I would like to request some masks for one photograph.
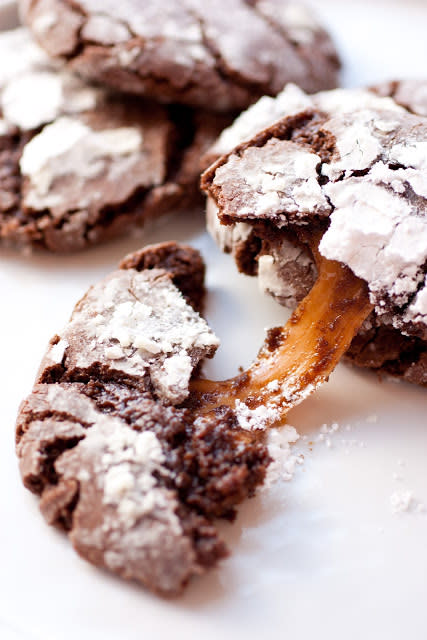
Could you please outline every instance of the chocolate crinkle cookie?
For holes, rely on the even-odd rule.
[[[18,29],[0,35],[0,241],[3,245],[40,247],[55,251],[72,251],[117,235],[134,226],[163,213],[200,204],[198,182],[200,171],[200,157],[230,119],[175,106],[165,107],[123,95],[113,95],[106,90],[88,85],[74,75],[55,66],[41,49],[33,43],[27,30]]]
[[[69,68],[90,79],[124,91],[146,95],[164,102],[177,102],[222,111],[243,109],[264,94],[276,95],[287,82],[294,82],[310,92],[337,87],[339,63],[336,51],[330,37],[314,18],[311,11],[298,3],[284,0],[221,0],[202,2],[198,0],[120,0],[20,0],[21,15],[39,42],[52,57],[65,60]]]
[[[342,262],[367,283],[374,310],[353,340],[347,355],[356,364],[392,374],[422,385],[427,385],[427,123],[421,115],[427,104],[425,86],[412,82],[391,83],[374,90],[337,90],[309,96],[293,85],[288,85],[276,99],[265,97],[243,114],[220,137],[209,153],[210,160],[221,156],[204,175],[203,185],[208,195],[208,221],[212,233],[224,250],[233,253],[240,270],[258,277],[261,288],[287,307],[294,308],[312,287],[317,277],[316,252],[328,259]],[[318,238],[317,248],[313,250],[313,238]]]
[[[48,523],[66,530],[78,553],[96,566],[104,567],[123,577],[140,581],[149,588],[164,595],[177,595],[192,577],[216,565],[228,552],[213,523],[213,518],[233,518],[236,506],[263,481],[270,456],[259,435],[239,429],[231,409],[197,418],[184,404],[188,400],[190,379],[202,360],[213,355],[219,342],[197,310],[203,298],[204,266],[199,254],[191,248],[169,243],[150,247],[123,260],[121,268],[90,289],[76,307],[68,326],[51,340],[31,395],[22,403],[17,423],[17,450],[23,482],[28,489],[40,496],[40,508]]]

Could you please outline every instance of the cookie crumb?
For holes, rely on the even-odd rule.
[[[291,446],[299,440],[300,436],[294,427],[287,425],[280,429],[276,429],[269,432],[267,439],[268,452],[272,459],[267,471],[267,474],[264,486],[267,488],[281,480],[290,481],[293,477],[295,472],[296,466],[304,464],[304,457],[301,453],[296,455],[291,453]]]
[[[414,499],[412,491],[406,490],[398,490],[393,493],[390,497],[390,504],[393,515],[394,514],[409,512],[413,504]]]
[[[378,417],[376,414],[372,414],[366,418],[366,422],[369,423],[374,424],[378,422]]]
[[[243,402],[237,399],[235,407],[235,413],[239,426],[243,429],[248,431],[259,430],[265,430],[270,424],[275,422],[279,418],[280,414],[278,408],[272,405],[261,405],[255,409],[251,409]]]

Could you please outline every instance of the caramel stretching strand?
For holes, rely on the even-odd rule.
[[[354,275],[350,269],[341,263],[327,260],[315,252],[319,275],[314,287],[298,307],[286,325],[269,331],[267,338],[255,361],[247,371],[231,379],[219,382],[202,379],[194,380],[191,385],[191,403],[201,416],[222,406],[236,408],[236,402],[243,402],[251,410],[264,406],[270,410],[269,426],[274,426],[283,422],[288,411],[300,402],[328,378],[349,346],[354,336],[372,309],[366,283]]]

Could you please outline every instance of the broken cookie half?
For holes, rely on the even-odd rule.
[[[197,310],[203,299],[204,264],[196,250],[169,243],[146,248],[122,261],[121,268],[91,289],[76,306],[69,324],[51,342],[41,366],[33,391],[21,407],[17,423],[17,451],[24,485],[40,496],[40,507],[47,521],[68,531],[76,550],[92,563],[138,581],[163,594],[178,594],[191,577],[213,566],[227,553],[212,520],[219,517],[233,518],[236,506],[263,482],[270,459],[265,429],[282,425],[288,412],[327,379],[372,307],[365,282],[340,263],[318,258],[318,282],[286,326],[271,330],[252,367],[235,378],[217,383],[200,377],[201,360],[213,356],[219,342]]]
[[[108,91],[88,84],[52,62],[32,40],[28,31],[22,28],[0,34],[0,244],[4,246],[39,247],[58,252],[73,251],[119,235],[164,213],[198,205],[200,201],[197,185],[200,172],[200,157],[231,118],[224,116],[214,117],[208,113],[175,106],[166,107]]]
[[[414,83],[395,83],[373,90],[337,90],[309,96],[291,84],[275,99],[263,98],[222,134],[210,153],[210,159],[221,156],[204,174],[202,185],[208,195],[208,220],[211,231],[224,250],[232,252],[241,271],[258,277],[261,288],[286,306],[294,308],[313,287],[319,272],[319,258],[338,261],[366,283],[373,310],[357,332],[346,355],[357,364],[400,376],[411,382],[427,385],[427,120],[407,111],[419,109],[423,93]],[[394,95],[405,107],[384,94]]]
[[[190,380],[204,358],[213,356],[219,342],[197,310],[203,299],[204,264],[196,250],[169,243],[148,248],[123,260],[120,269],[90,289],[76,307],[69,324],[52,340],[39,371],[33,391],[21,407],[17,424],[17,451],[24,485],[39,496],[41,511],[48,522],[68,531],[71,541],[81,556],[126,578],[136,579],[151,589],[167,596],[179,593],[191,577],[215,565],[228,552],[213,523],[213,518],[233,518],[236,505],[252,494],[264,478],[270,457],[260,435],[240,429],[233,411],[223,408],[218,414],[198,415],[187,407]]]

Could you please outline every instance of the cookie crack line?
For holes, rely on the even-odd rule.
[[[189,13],[197,22],[200,28],[203,43],[208,51],[212,56],[215,61],[215,69],[220,79],[226,84],[230,83],[230,80],[240,88],[257,95],[263,95],[264,93],[268,93],[268,83],[265,83],[264,89],[255,83],[252,83],[239,73],[228,68],[225,60],[218,49],[206,33],[206,25],[203,19],[191,6],[186,6]]]
[[[74,57],[80,55],[84,47],[84,40],[82,36],[82,32],[86,24],[88,17],[82,6],[76,1],[70,0],[65,0],[65,4],[76,14],[81,18],[82,22],[77,29],[75,36],[75,44],[73,48],[65,53],[61,53],[61,58],[69,61]],[[33,4],[35,8],[37,0]]]
[[[206,34],[204,22],[201,16],[190,6],[186,6],[189,15],[191,15],[198,24],[202,35],[203,43],[216,62],[215,68],[220,78],[225,82],[229,82],[229,77],[224,70],[224,61],[220,54]],[[169,83],[169,79],[165,74],[164,76],[151,70],[144,74],[142,69],[136,69],[132,68],[127,70],[142,78],[153,78],[162,83]],[[245,79],[238,74],[232,79],[243,88],[247,90],[254,90],[255,86],[249,82],[245,82]],[[132,28],[130,23],[115,17],[116,22],[125,26],[133,38],[141,41],[142,39]],[[81,25],[79,37],[81,42],[79,46],[83,49],[86,46],[96,45],[96,42],[82,37],[81,33],[85,25]],[[189,79],[182,87],[180,89],[184,92],[197,87],[197,81]],[[76,56],[81,52],[77,49],[65,57],[70,59]],[[99,12],[95,12],[94,17],[99,16],[110,17],[107,13]],[[111,44],[108,48],[114,48],[115,44]],[[82,15],[86,16],[82,9]],[[263,93],[258,90],[257,93]]]
[[[144,72],[142,68],[134,68],[126,67],[126,73],[131,74],[136,78],[143,80],[151,80],[155,82],[158,88],[162,86],[167,87],[170,83],[169,77],[151,69]],[[79,34],[79,41],[73,51],[66,55],[62,56],[65,60],[72,63],[74,60],[78,61],[83,55],[87,48],[99,48],[100,46],[96,41],[88,39]],[[193,88],[197,88],[197,81],[193,80],[190,77],[185,83],[180,85],[180,91],[183,93],[187,92]],[[116,49],[117,45],[113,43],[105,46],[112,51]],[[130,29],[129,31],[136,40],[141,40],[141,36],[134,35]],[[79,30],[80,33],[84,30],[85,24],[83,24]],[[99,15],[107,15],[105,14],[96,14]],[[165,101],[166,105],[169,101]]]
[[[304,48],[301,43],[291,37],[289,33],[281,23],[274,22],[270,15],[268,15],[260,11],[258,4],[260,0],[258,0],[248,2],[260,19],[264,21],[277,35],[281,37],[284,43],[291,45],[298,55],[302,56],[308,70],[311,74],[312,68],[312,62],[307,54],[305,57],[303,51]],[[338,71],[341,68],[341,64],[337,55],[335,53],[336,59],[336,67]]]

